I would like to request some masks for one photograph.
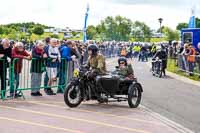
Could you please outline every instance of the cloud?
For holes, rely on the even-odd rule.
[[[85,14],[87,2],[90,6],[88,22],[89,25],[95,25],[99,24],[101,20],[108,16],[112,16],[121,15],[131,19],[133,21],[137,20],[142,21],[146,23],[154,29],[160,28],[157,20],[160,16],[164,19],[163,24],[170,27],[175,28],[179,22],[188,22],[190,16],[191,2],[188,0],[170,0],[166,1],[156,0],[0,0],[2,4],[0,10],[0,23],[4,24],[16,22],[27,22],[32,21],[37,22],[51,26],[59,27],[63,28],[68,27],[79,29],[83,28]],[[198,12],[200,11],[197,3],[196,5],[197,9],[197,16],[199,16]],[[192,0],[195,2],[198,0]]]
[[[131,5],[154,5],[165,6],[169,6],[169,5],[174,7],[178,7],[182,6],[183,7],[188,6],[192,6],[190,5],[198,2],[198,0],[110,0],[110,2],[122,4]]]

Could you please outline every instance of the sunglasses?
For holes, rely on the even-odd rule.
[[[125,62],[120,62],[120,64],[125,64]]]

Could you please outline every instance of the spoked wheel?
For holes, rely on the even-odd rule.
[[[162,67],[161,63],[159,68],[158,66],[158,75],[160,79],[162,76]]]
[[[153,67],[151,71],[153,76],[155,76],[155,66],[154,69]]]
[[[159,78],[163,77],[162,76],[162,71],[159,69],[161,68],[157,68],[157,72],[156,73]]]
[[[156,73],[156,74],[160,79],[162,76],[161,64],[157,64],[156,69],[155,67]]]
[[[83,98],[81,96],[81,91],[79,86],[77,85],[75,85],[69,84],[66,89],[64,93],[64,100],[66,104],[67,105],[72,108],[76,107],[82,102]]]
[[[159,78],[163,77],[162,76],[162,71],[160,71],[159,74]]]
[[[137,108],[139,105],[141,101],[142,93],[142,91],[139,85],[135,84],[133,86],[129,88],[128,101],[129,107],[132,108]]]
[[[151,71],[153,76],[155,76],[156,72],[155,69],[156,71],[156,67],[154,62],[152,62],[152,66]]]

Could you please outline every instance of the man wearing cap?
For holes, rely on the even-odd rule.
[[[31,59],[31,55],[24,49],[24,46],[22,42],[17,42],[15,46],[12,50],[12,58],[16,58],[18,59],[14,60],[14,70],[15,86],[15,93],[14,90],[10,90],[10,96],[13,97],[13,96],[16,97],[20,97],[20,96],[17,92],[16,90],[19,86],[19,76],[22,70],[23,65],[22,64],[23,59],[31,60],[29,59]]]

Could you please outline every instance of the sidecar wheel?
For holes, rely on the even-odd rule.
[[[129,89],[128,99],[128,103],[130,108],[137,108],[139,105],[141,101],[142,94],[142,90],[139,85],[136,84],[134,85],[130,88]]]
[[[70,84],[68,85],[67,86],[64,93],[64,100],[66,104],[67,105],[72,108],[76,107],[81,104],[81,103],[83,100],[83,98],[81,96],[81,91],[79,86],[77,85]]]

